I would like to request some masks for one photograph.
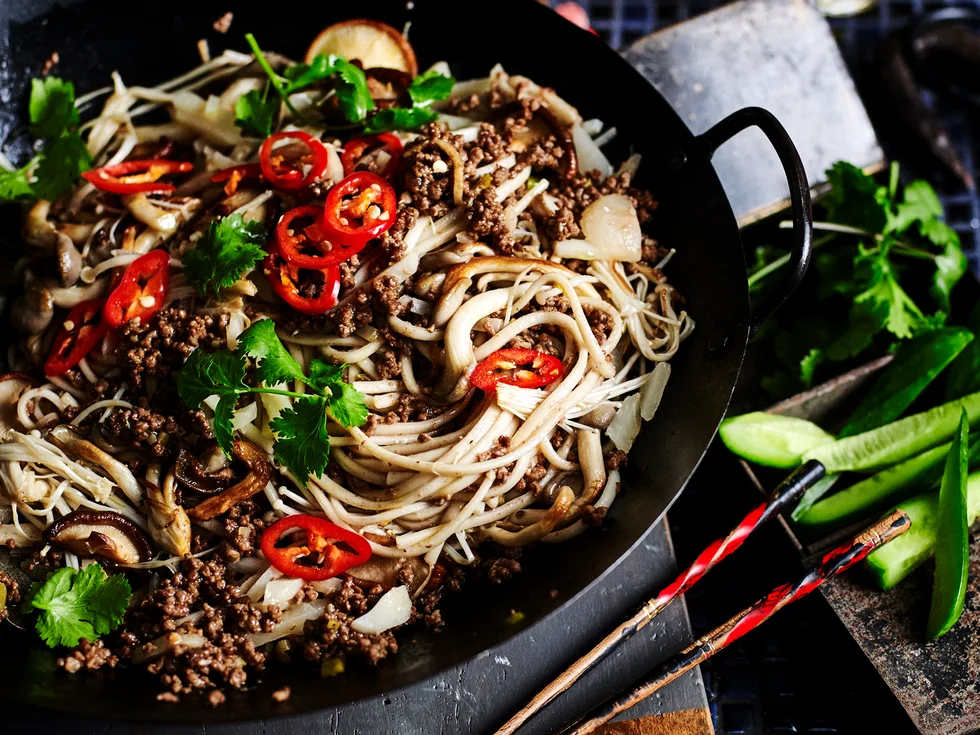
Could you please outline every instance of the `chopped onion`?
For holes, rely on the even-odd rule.
[[[281,621],[273,627],[272,632],[255,634],[249,636],[254,645],[258,647],[288,636],[300,635],[303,631],[306,622],[321,617],[326,609],[328,602],[324,598],[310,602],[305,602],[291,607],[282,613]]]
[[[247,591],[248,596],[254,603],[263,597],[267,585],[271,581],[282,577],[282,573],[274,567],[270,565],[259,577],[253,585]]]
[[[296,578],[285,578],[271,581],[267,584],[264,592],[263,601],[265,605],[274,605],[284,608],[293,600],[302,588],[304,580]]]
[[[596,137],[601,133],[604,125],[602,120],[597,118],[593,118],[582,122],[582,127],[585,132],[592,137]]]
[[[624,400],[606,431],[609,438],[620,451],[629,452],[641,427],[640,400],[639,394],[633,394]]]
[[[375,634],[380,633],[407,622],[411,615],[412,605],[407,586],[398,586],[390,590],[381,597],[373,608],[365,614],[354,620],[351,626],[355,631],[366,634]]]
[[[671,369],[669,363],[662,362],[657,364],[640,391],[641,402],[640,407],[640,414],[643,420],[649,421],[653,418],[660,404],[666,384],[670,376]]]
[[[601,197],[584,209],[581,218],[581,226],[585,239],[602,254],[602,260],[633,262],[639,261],[642,255],[642,236],[636,210],[632,203],[626,196],[618,194],[609,194]]]
[[[195,633],[183,633],[171,632],[150,642],[151,650],[145,654],[142,646],[135,649],[132,655],[132,662],[137,665],[150,662],[172,651],[175,644],[191,649],[202,648],[207,642],[203,635]]]
[[[597,144],[589,135],[582,125],[575,124],[572,128],[572,136],[579,169],[583,171],[590,171],[597,168],[603,176],[613,175],[613,166]]]
[[[334,183],[338,182],[344,178],[344,169],[342,161],[338,152],[335,146],[328,142],[323,143],[327,153],[327,165],[326,172],[328,176]]]
[[[339,590],[343,585],[343,580],[337,577],[324,580],[318,580],[311,583],[314,588],[319,592],[323,594],[335,592]]]

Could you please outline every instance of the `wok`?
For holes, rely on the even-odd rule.
[[[656,418],[637,439],[621,493],[602,527],[564,544],[539,546],[523,556],[524,572],[503,585],[476,584],[443,600],[445,627],[440,633],[418,630],[401,637],[400,652],[375,668],[355,666],[327,682],[303,669],[272,666],[255,691],[230,694],[226,705],[213,710],[201,699],[185,697],[179,706],[157,703],[152,680],[124,669],[71,677],[55,669],[53,652],[44,649],[32,633],[20,635],[9,625],[3,632],[4,665],[0,667],[0,691],[7,697],[57,709],[156,722],[203,722],[275,716],[334,706],[415,683],[462,662],[529,628],[598,582],[654,526],[678,496],[702,458],[728,406],[750,334],[789,295],[807,269],[810,244],[810,202],[804,169],[790,139],[774,117],[757,108],[741,110],[696,138],[657,91],[601,40],[573,26],[534,1],[502,0],[480,5],[480,18],[461,16],[459,4],[446,5],[428,0],[371,3],[370,11],[346,3],[256,4],[237,9],[227,37],[212,31],[212,23],[233,5],[225,0],[172,0],[159,4],[140,4],[127,0],[7,0],[0,39],[0,88],[9,102],[0,112],[0,134],[6,138],[24,124],[28,84],[54,50],[61,56],[56,73],[74,81],[79,94],[105,85],[114,69],[132,84],[153,85],[199,64],[195,42],[206,36],[215,52],[230,47],[246,51],[242,34],[252,30],[263,45],[299,59],[319,28],[364,12],[399,27],[408,19],[421,68],[441,58],[449,61],[458,79],[485,76],[494,62],[555,89],[589,117],[599,117],[620,131],[608,153],[618,162],[634,150],[644,155],[639,182],[659,198],[656,237],[678,251],[668,269],[698,326],[672,362],[673,374]],[[761,128],[777,151],[789,180],[795,222],[793,259],[779,288],[750,311],[745,261],[734,216],[710,161],[714,149],[750,125]],[[293,692],[287,704],[275,704],[269,693],[288,682]],[[525,616],[518,625],[506,622],[512,608]],[[13,243],[16,229],[3,232]]]

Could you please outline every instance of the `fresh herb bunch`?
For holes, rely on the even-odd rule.
[[[48,646],[76,646],[82,638],[93,641],[121,624],[131,597],[131,590],[128,582],[122,574],[107,575],[99,564],[91,563],[79,572],[69,568],[62,568],[52,574],[43,582],[36,582],[28,593],[24,608],[29,612],[37,612],[36,630]]]
[[[246,39],[256,58],[269,80],[262,91],[254,90],[241,97],[235,107],[236,123],[247,132],[262,137],[270,135],[277,121],[281,103],[285,105],[296,118],[303,120],[305,115],[298,111],[289,97],[325,79],[334,78],[334,93],[339,109],[352,126],[364,126],[364,133],[377,133],[392,130],[412,130],[436,119],[438,114],[430,109],[433,102],[446,99],[452,91],[455,79],[432,70],[414,78],[407,90],[412,107],[394,107],[376,110],[363,69],[347,60],[335,55],[317,55],[310,64],[299,64],[287,67],[281,76],[272,67],[252,34],[246,34]]]
[[[898,164],[892,164],[888,184],[883,186],[851,164],[839,161],[826,173],[832,190],[821,202],[825,216],[813,226],[822,236],[817,238],[812,269],[818,280],[813,303],[808,304],[807,313],[774,336],[775,356],[787,370],[765,378],[762,385],[772,394],[785,394],[812,385],[817,368],[828,363],[840,363],[875,352],[891,351],[903,340],[944,326],[950,310],[950,293],[968,267],[957,233],[945,223],[943,208],[932,186],[918,179],[900,187]],[[789,262],[789,256],[767,246],[756,250],[757,260],[748,277],[752,293],[764,291],[772,276]],[[844,325],[832,316],[836,306],[846,310]]]
[[[239,397],[249,394],[274,394],[293,398],[293,406],[280,412],[269,424],[276,437],[274,448],[276,459],[290,471],[298,482],[305,486],[309,476],[321,476],[328,462],[330,445],[327,423],[328,417],[345,427],[364,425],[368,415],[364,395],[342,379],[346,365],[331,365],[319,358],[313,359],[307,376],[300,364],[290,355],[276,334],[274,322],[263,318],[242,333],[235,351],[224,349],[210,353],[198,348],[176,375],[178,394],[189,407],[196,409],[210,396],[218,396],[219,400],[214,410],[213,429],[218,444],[226,455],[230,457],[234,440],[233,415]],[[303,382],[311,392],[301,393],[274,387],[292,381]],[[244,383],[249,371],[255,386]]]
[[[21,168],[8,171],[0,170],[0,203],[28,198],[43,199],[57,199],[69,191],[82,172],[91,169],[92,158],[78,131],[79,115],[75,103],[75,94],[73,84],[54,77],[32,80],[29,108],[30,132],[43,142],[43,149]]]

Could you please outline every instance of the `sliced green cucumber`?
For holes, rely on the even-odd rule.
[[[803,460],[815,459],[823,464],[828,473],[837,473],[845,471],[875,471],[910,458],[950,439],[957,428],[962,410],[966,410],[971,425],[976,424],[980,418],[980,392],[978,392],[873,430],[814,448],[804,453]]]
[[[896,506],[908,514],[911,521],[911,529],[868,556],[867,565],[874,579],[883,590],[891,589],[918,567],[929,560],[935,552],[938,522],[938,494],[932,493],[911,498]],[[967,510],[969,522],[974,524],[980,516],[980,472],[968,476],[967,489]]]
[[[761,465],[789,469],[794,468],[800,464],[800,456],[820,445],[833,442],[834,437],[812,422],[797,418],[759,412],[755,412],[727,419],[721,425],[719,433],[726,446],[738,456]]]

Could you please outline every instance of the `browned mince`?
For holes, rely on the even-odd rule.
[[[0,622],[7,618],[9,612],[9,608],[19,602],[21,598],[18,582],[4,572],[0,571],[0,584],[5,587],[6,600],[4,606],[0,607]]]

